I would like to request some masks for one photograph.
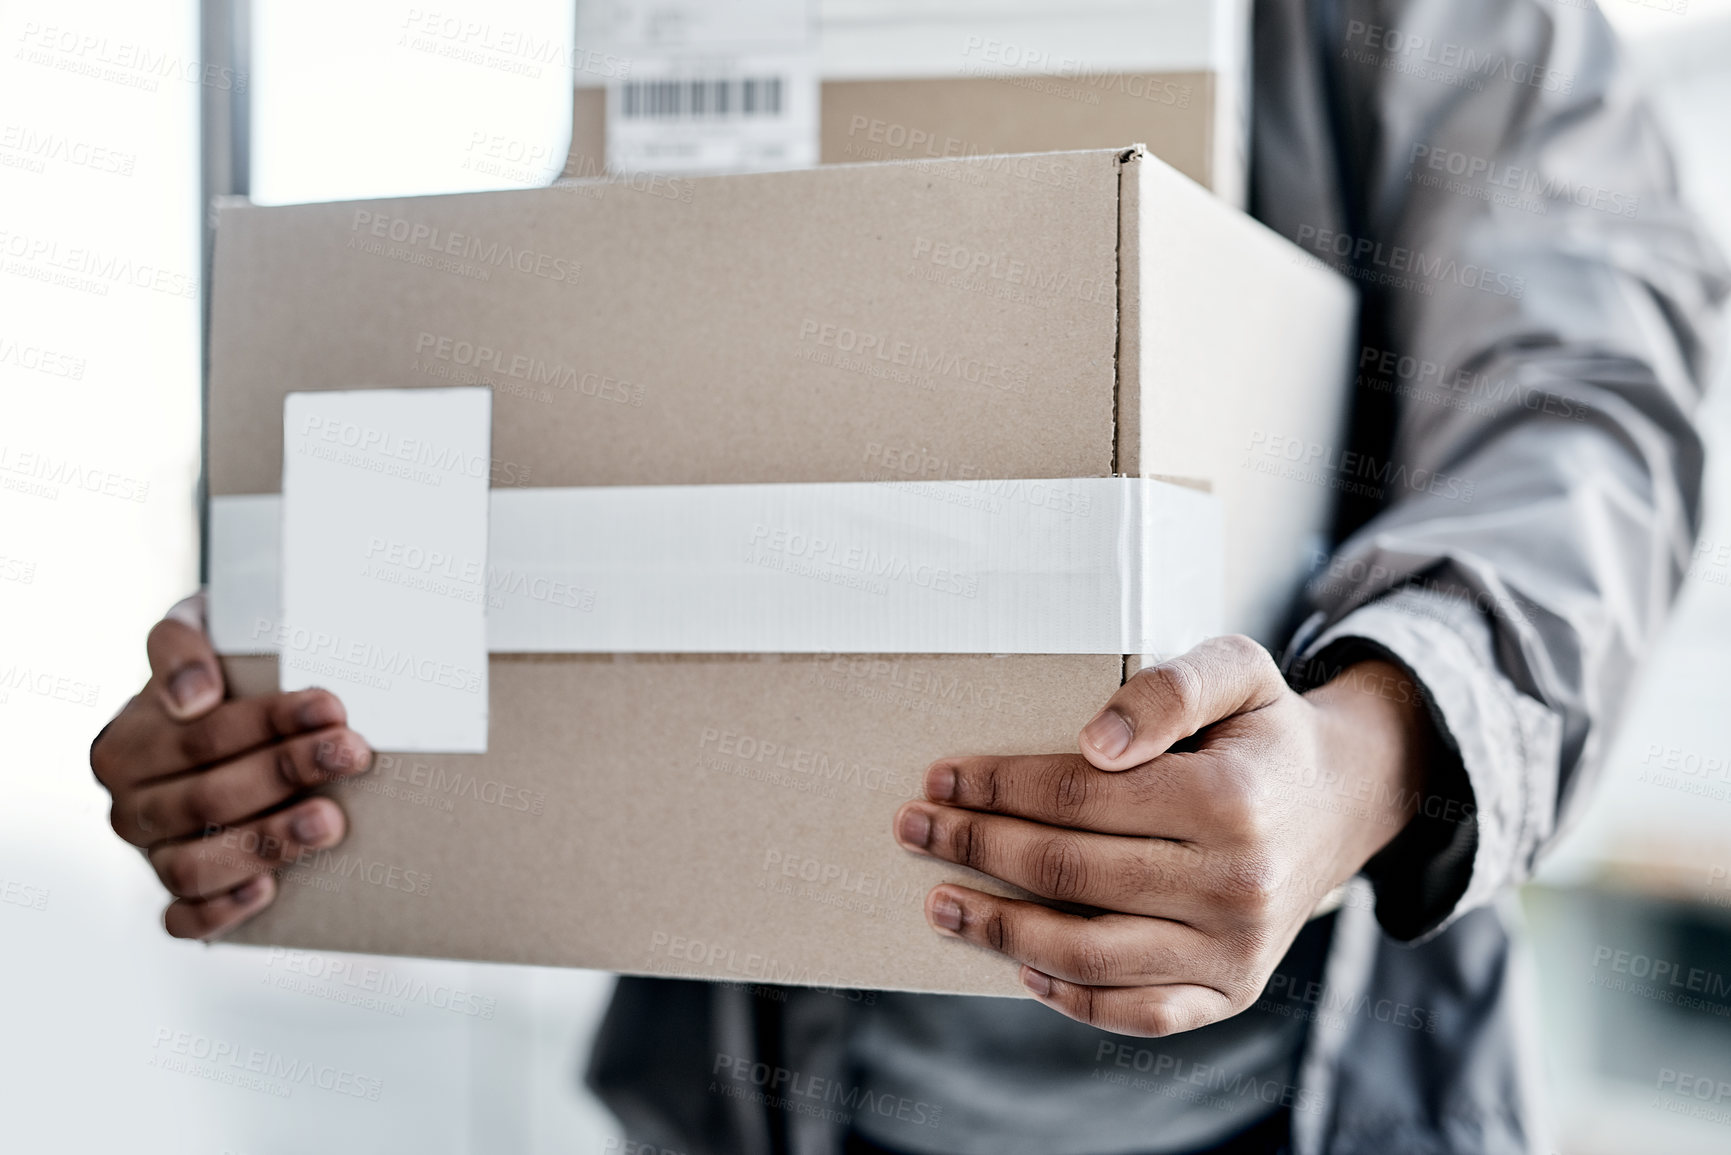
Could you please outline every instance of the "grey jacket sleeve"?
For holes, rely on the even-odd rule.
[[[1392,658],[1415,675],[1446,742],[1417,822],[1366,870],[1378,887],[1378,918],[1396,938],[1424,937],[1521,879],[1587,795],[1615,721],[1685,572],[1698,528],[1703,452],[1690,418],[1702,390],[1726,276],[1720,258],[1680,200],[1671,160],[1601,15],[1592,6],[1519,0],[1321,0],[1304,8],[1329,103],[1344,218],[1286,224],[1289,238],[1359,281],[1366,300],[1358,383],[1360,408],[1386,414],[1381,432],[1360,420],[1352,450],[1336,456],[1344,492],[1375,495],[1377,509],[1351,531],[1306,592],[1311,613],[1290,651],[1298,682],[1367,652]]]

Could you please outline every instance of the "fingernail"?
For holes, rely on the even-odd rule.
[[[955,900],[947,895],[941,894],[932,901],[930,909],[931,920],[934,925],[946,931],[959,932],[962,924],[962,909]]]
[[[189,712],[204,704],[217,690],[217,684],[208,667],[202,664],[193,664],[175,673],[168,683],[169,696],[180,711]]]
[[[1118,758],[1128,747],[1134,735],[1130,722],[1114,710],[1108,709],[1102,711],[1083,729],[1082,738],[1085,743],[1107,758]]]
[[[949,802],[954,798],[957,788],[957,775],[954,767],[948,764],[940,763],[932,767],[927,774],[925,787],[928,798],[940,802]]]
[[[903,845],[911,849],[924,850],[929,842],[931,833],[931,820],[928,814],[916,807],[908,807],[899,817],[897,830],[898,838]]]
[[[300,813],[291,821],[291,834],[298,843],[307,846],[318,846],[331,832],[331,823],[323,806],[315,806]]]
[[[233,892],[232,896],[235,902],[241,905],[248,905],[257,901],[263,897],[268,884],[267,876],[262,875],[254,877]]]
[[[313,729],[340,724],[344,719],[343,710],[337,700],[327,694],[320,693],[298,706],[296,713],[297,724],[304,729]]]
[[[316,744],[314,760],[319,769],[329,774],[347,774],[365,766],[370,758],[370,752],[356,735],[342,738],[321,740]]]
[[[1041,998],[1048,997],[1052,990],[1052,983],[1050,977],[1030,967],[1024,967],[1021,973],[1022,981],[1026,988]]]

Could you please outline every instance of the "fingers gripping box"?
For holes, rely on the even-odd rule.
[[[221,208],[214,276],[209,424],[212,634],[236,694],[311,683],[412,712],[434,688],[454,737],[436,753],[383,745],[372,774],[331,787],[352,818],[348,840],[288,867],[275,906],[231,937],[238,942],[606,969],[689,977],[982,994],[1020,994],[1013,963],[928,929],[922,897],[946,878],[1009,894],[1004,884],[899,850],[888,827],[932,760],[947,754],[1074,751],[1075,735],[1143,653],[1181,648],[1208,631],[1241,630],[1271,640],[1329,515],[1328,493],[1245,465],[1258,431],[1330,444],[1343,416],[1355,304],[1348,286],[1141,149],[1130,148],[697,178],[681,200],[613,183],[341,204]],[[474,672],[461,657],[410,661],[306,641],[283,617],[319,613],[304,591],[323,563],[358,631],[386,615],[408,622],[407,647],[485,645]],[[428,401],[449,395],[453,406],[371,440],[287,407]]]

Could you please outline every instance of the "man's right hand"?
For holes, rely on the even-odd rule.
[[[152,678],[95,739],[89,756],[96,778],[112,795],[111,823],[121,838],[143,849],[173,899],[163,918],[169,934],[186,938],[217,937],[264,909],[276,895],[275,871],[305,851],[335,846],[346,835],[346,816],[332,799],[306,794],[320,784],[368,770],[373,752],[346,724],[346,711],[334,694],[316,689],[225,701],[222,668],[197,622],[196,599],[188,599],[154,627],[147,642]]]

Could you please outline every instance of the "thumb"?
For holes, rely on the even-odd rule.
[[[1103,710],[1081,730],[1079,745],[1084,757],[1098,769],[1116,771],[1140,765],[1166,752],[1174,744],[1223,719],[1271,704],[1288,690],[1268,650],[1242,635],[1212,638],[1180,656],[1139,671],[1117,691]]]
[[[203,594],[197,594],[178,603],[150,632],[146,643],[153,683],[169,717],[180,722],[190,721],[207,713],[223,700],[224,682],[220,666],[203,628]]]

